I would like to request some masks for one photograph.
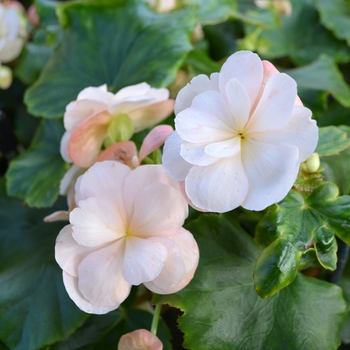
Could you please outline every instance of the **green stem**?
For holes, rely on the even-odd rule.
[[[152,332],[155,336],[156,335],[159,321],[161,308],[161,305],[156,305],[153,317],[151,328],[151,334]]]

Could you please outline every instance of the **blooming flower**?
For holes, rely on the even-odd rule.
[[[77,207],[70,214],[70,223],[61,230],[56,242],[55,253],[56,259],[63,270],[63,278],[66,289],[69,295],[79,308],[89,313],[103,314],[117,308],[128,296],[131,286],[143,283],[151,291],[161,294],[173,293],[185,287],[193,277],[199,258],[198,247],[191,233],[181,227],[188,214],[188,206],[178,188],[178,183],[167,175],[160,165],[145,165],[132,170],[126,165],[113,161],[97,162],[83,175],[78,180],[75,186]]]
[[[176,8],[176,0],[147,0],[147,1],[152,8],[156,11],[161,13],[165,12],[168,12]]]
[[[220,73],[213,73],[210,78],[204,75],[197,76],[179,92],[175,105],[175,124],[176,130],[166,141],[163,152],[163,166],[168,173],[179,181],[184,181],[186,195],[194,206],[203,210],[218,212],[225,212],[240,206],[250,210],[261,210],[284,198],[293,185],[297,175],[300,163],[308,158],[313,152],[317,144],[318,130],[315,121],[311,120],[311,111],[303,106],[297,95],[296,82],[286,74],[278,72],[272,64],[266,61],[261,61],[257,55],[247,51],[241,51],[232,55],[222,67]]]
[[[163,350],[163,344],[157,336],[145,329],[139,329],[132,332],[126,334],[121,337],[118,346],[118,350]]]
[[[107,137],[109,125],[120,115],[126,115],[131,119],[133,126],[133,131],[137,132],[147,128],[159,122],[169,115],[173,110],[174,100],[168,99],[169,95],[168,90],[164,88],[160,89],[151,88],[147,83],[141,83],[136,85],[125,87],[115,94],[108,92],[106,84],[99,87],[88,87],[79,93],[77,100],[68,104],[64,117],[64,124],[66,131],[61,140],[61,154],[64,160],[70,163],[72,162],[82,168],[88,168],[95,162],[100,152],[103,143]]]
[[[16,5],[16,1],[12,7],[11,2],[7,2],[6,5],[0,3],[0,62],[3,63],[9,62],[13,60],[18,57],[21,51],[25,41],[27,33],[26,32],[25,23],[22,19],[19,11]]]

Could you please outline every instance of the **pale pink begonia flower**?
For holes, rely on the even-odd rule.
[[[240,51],[229,57],[219,73],[213,73],[210,78],[204,75],[197,76],[179,92],[175,105],[175,131],[165,142],[163,153],[163,166],[168,173],[179,181],[184,181],[186,195],[194,206],[203,210],[215,212],[226,212],[241,206],[249,210],[261,210],[274,203],[283,199],[291,188],[297,176],[300,164],[312,154],[318,142],[318,129],[315,122],[311,118],[311,111],[303,106],[297,94],[296,82],[287,74],[281,73],[269,62],[260,60],[258,56],[248,51]]]
[[[0,63],[6,63],[11,61],[18,57],[21,52],[27,36],[26,24],[23,16],[21,17],[20,9],[21,3],[8,1],[4,4],[0,3]]]
[[[69,295],[79,308],[88,313],[103,314],[115,309],[128,297],[132,285],[144,284],[149,290],[159,294],[170,294],[184,288],[192,279],[198,263],[199,255],[198,247],[191,233],[182,227],[188,212],[187,203],[179,191],[178,182],[167,175],[160,165],[144,165],[132,170],[126,165],[113,161],[97,162],[79,178],[75,186],[77,207],[70,214],[70,224],[62,229],[56,241],[55,254],[56,259],[63,271],[64,284]]]
[[[132,332],[126,334],[121,337],[118,344],[118,350],[163,350],[163,345],[160,339],[155,335],[149,331],[145,329],[139,329]]]
[[[153,9],[158,12],[163,13],[168,12],[176,8],[176,0],[146,0]]]
[[[82,168],[88,168],[95,162],[99,155],[103,143],[107,136],[108,127],[118,115],[125,114],[132,120],[133,124],[134,132],[139,132],[160,122],[172,113],[174,104],[173,100],[169,98],[169,92],[166,88],[157,89],[153,88],[148,84],[144,82],[136,85],[126,87],[122,89],[115,94],[107,91],[107,86],[103,85],[99,87],[89,87],[81,91],[78,95],[77,100],[67,105],[64,117],[64,124],[66,131],[61,140],[61,154],[64,160],[69,163],[73,163]]]

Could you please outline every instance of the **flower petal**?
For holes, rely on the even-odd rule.
[[[101,152],[96,161],[97,162],[101,162],[107,160],[112,160],[128,165],[128,167],[131,162],[133,157],[137,156],[137,151],[135,143],[131,141],[122,141],[124,142],[119,142],[112,145]]]
[[[207,154],[213,157],[222,158],[231,157],[239,153],[241,148],[241,137],[237,136],[229,140],[210,144],[206,146],[204,150],[206,154]]]
[[[113,93],[107,91],[107,86],[108,85],[104,84],[98,87],[88,87],[82,90],[78,95],[77,100],[84,100],[82,99],[90,100],[96,102],[101,102],[107,105],[111,104],[112,101],[114,97]]]
[[[145,82],[144,82],[130,86],[125,87],[118,91],[115,95],[113,99],[113,103],[115,103],[134,96],[143,96],[149,93],[151,89],[150,85]]]
[[[72,135],[68,132],[65,132],[62,137],[60,143],[60,153],[64,161],[68,163],[72,163],[72,161],[69,155],[68,148],[69,143],[71,136]]]
[[[124,279],[122,272],[122,266],[124,257],[125,239],[121,239],[116,242],[91,253],[83,259],[78,268],[78,287],[83,296],[92,304],[98,306],[109,306],[116,308],[126,299],[130,292],[131,285]]]
[[[250,136],[254,139],[266,143],[275,144],[277,148],[279,144],[283,144],[292,145],[298,148],[299,152],[299,162],[305,161],[314,151],[317,145],[318,139],[318,129],[315,121],[311,119],[311,111],[303,106],[294,106],[292,115],[287,125],[283,128],[275,131],[271,131],[263,133],[257,133]]]
[[[69,144],[69,156],[75,164],[83,168],[88,168],[94,163],[100,153],[100,149],[107,133],[108,126],[112,119],[111,115],[107,112],[103,111],[91,117],[81,124],[72,134]]]
[[[206,75],[202,74],[195,77],[183,88],[179,92],[176,99],[175,104],[174,110],[176,115],[185,109],[190,107],[195,96],[203,92],[210,91],[219,91],[218,85],[218,81],[219,73],[212,73],[209,79]]]
[[[242,205],[245,208],[249,210],[263,210],[268,206],[281,200],[285,197],[293,185],[299,169],[299,155],[298,149],[294,146],[282,144],[275,145],[248,139],[242,148],[242,162],[248,178],[249,184],[249,190],[246,198]]]
[[[174,234],[183,224],[188,214],[188,206],[180,191],[168,185],[159,183],[155,183],[147,186],[141,190],[135,198],[132,210],[132,215],[129,226],[129,232],[134,236],[143,237],[166,236]]]
[[[78,287],[78,278],[74,277],[63,271],[63,279],[64,285],[69,296],[79,308],[83,311],[87,313],[94,314],[105,314],[119,307],[118,304],[110,306],[101,306],[95,305],[90,302],[83,296]]]
[[[123,208],[121,208],[113,202],[108,201],[104,198],[91,197],[79,202],[79,207],[75,208],[70,214],[70,223],[72,224],[73,238],[80,244],[86,246],[99,246],[116,240],[126,235],[127,223]]]
[[[213,164],[205,167],[195,166],[191,169],[185,181],[185,189],[188,196],[195,206],[208,211],[221,213],[229,211],[241,205],[245,199],[248,189],[248,180],[242,165],[240,153],[238,155],[228,158],[224,158]]]
[[[173,132],[173,128],[169,125],[159,125],[154,128],[148,133],[143,142],[140,150],[139,159],[140,164],[144,158],[150,154],[155,150],[161,146],[172,132]]]
[[[149,331],[145,329],[139,329],[132,332],[123,335],[120,339],[118,345],[118,350],[163,350],[163,345],[160,339],[155,335]]]
[[[218,161],[220,157],[213,157],[207,153],[205,152],[206,146],[207,148],[207,143],[194,143],[186,142],[186,141],[181,144],[180,154],[183,159],[187,162],[194,165],[205,166],[212,164]]]
[[[140,238],[132,236],[129,236],[126,240],[126,245],[124,259],[122,268],[124,279],[133,285],[138,285],[144,282],[147,282],[152,280],[158,276],[163,268],[167,255],[167,250],[165,246],[157,241]]]
[[[256,108],[247,125],[246,129],[248,133],[256,132],[260,132],[279,129],[285,126],[288,122],[291,116],[294,106],[297,94],[296,83],[291,77],[283,73],[279,73],[271,76],[267,82],[262,96],[259,103]]]
[[[181,139],[175,130],[167,139],[164,144],[163,151],[162,164],[164,169],[169,175],[178,180],[184,180],[192,166],[192,164],[186,162],[180,154],[181,145],[184,141]]]
[[[67,194],[72,186],[74,186],[74,184],[78,177],[84,173],[86,169],[81,168],[73,164],[65,174],[61,180],[60,185],[60,195],[67,195]]]
[[[180,272],[174,264],[175,260],[171,260],[173,259],[170,252],[168,254],[169,258],[165,262],[164,267],[160,275],[154,280],[145,284],[146,287],[152,291],[159,294],[168,294],[175,293],[184,288],[192,279],[199,262],[199,251],[197,243],[190,232],[182,228],[180,228],[178,232],[170,238],[176,243],[181,252],[181,256],[185,269],[185,273],[180,282],[173,284],[170,288],[166,287],[165,281],[168,279],[168,275],[174,274],[172,269],[180,275]],[[174,277],[172,281],[176,281]]]
[[[223,141],[232,138],[236,128],[226,100],[219,92],[210,91],[199,94],[195,97],[190,108],[185,109],[176,116],[175,121],[176,129],[180,137],[186,141],[194,143],[209,143]]]
[[[220,72],[219,81],[219,87],[222,94],[225,94],[225,87],[228,81],[234,78],[238,80],[242,84],[248,95],[251,101],[252,106],[256,99],[259,92],[263,76],[263,66],[260,59],[258,55],[248,51],[239,51],[229,57],[222,67]]]

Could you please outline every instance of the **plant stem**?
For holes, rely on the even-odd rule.
[[[156,305],[153,317],[151,328],[151,334],[152,332],[155,336],[156,335],[159,321],[161,308],[161,305]]]

